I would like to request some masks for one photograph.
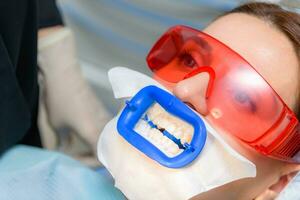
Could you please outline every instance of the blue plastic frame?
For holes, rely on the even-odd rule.
[[[142,88],[130,101],[126,101],[126,105],[119,118],[117,124],[117,129],[120,135],[128,142],[147,156],[166,167],[173,168],[181,168],[191,163],[201,152],[205,144],[207,135],[206,128],[202,119],[185,104],[176,97],[169,93],[153,85]],[[142,136],[135,132],[134,128],[136,124],[151,105],[156,102],[159,103],[166,111],[190,124],[194,127],[194,134],[191,143],[190,142],[191,149],[185,149],[183,152],[176,156],[171,158],[166,155],[154,145]]]

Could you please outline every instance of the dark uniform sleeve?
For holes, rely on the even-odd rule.
[[[41,142],[37,123],[39,91],[37,77],[38,70],[37,65],[37,34],[38,28],[48,27],[63,24],[62,19],[56,6],[54,0],[21,0],[11,0],[7,1],[0,1],[0,155],[9,148],[17,144],[23,144],[35,146],[41,146]]]
[[[63,25],[63,21],[62,16],[61,16],[57,6],[55,0],[39,0],[38,10],[39,22],[39,28],[45,28],[53,26],[62,25]]]
[[[40,138],[37,128],[38,98],[37,67],[37,4],[36,0],[12,0],[8,1],[0,1],[0,154],[9,148],[18,143],[28,144],[36,146],[41,146]]]

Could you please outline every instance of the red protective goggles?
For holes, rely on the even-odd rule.
[[[170,83],[176,83],[182,80],[203,72],[208,73],[210,77],[206,93],[206,99],[209,112],[207,118],[211,124],[235,136],[261,153],[270,157],[290,162],[300,163],[300,127],[297,119],[295,115],[268,83],[264,79],[247,61],[223,43],[212,37],[198,30],[184,26],[173,26],[155,43],[147,57],[147,62],[149,67],[156,77]]]

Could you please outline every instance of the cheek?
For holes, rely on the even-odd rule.
[[[257,173],[256,177],[252,178],[247,178],[235,181],[224,186],[220,187],[220,194],[230,193],[234,192],[243,196],[234,198],[236,199],[252,199],[259,195],[276,182],[280,176],[280,169],[282,165],[282,162],[269,158],[260,154],[251,148],[242,143],[235,137],[229,134],[224,133],[220,136],[222,136],[228,144],[243,156],[249,160],[256,165],[256,169]]]
[[[237,138],[229,133],[224,133],[221,135],[229,145],[242,155],[251,161],[255,164],[257,164],[260,166],[264,163],[270,162],[271,159],[267,158],[266,156],[262,155],[246,144],[241,141]]]
[[[192,199],[190,200],[216,200],[214,199],[230,200],[234,199],[237,200],[254,199],[262,193],[267,189],[269,185],[268,182],[271,182],[268,177],[257,177],[253,178],[246,178],[238,180],[208,191],[208,192],[199,195]]]
[[[276,177],[276,174],[280,175],[280,171],[282,164],[283,166],[283,162],[267,157],[259,153],[250,147],[238,140],[238,139],[231,134],[218,131],[222,137],[229,145],[243,156],[252,162],[256,165],[257,175],[256,179],[263,179],[263,177]]]

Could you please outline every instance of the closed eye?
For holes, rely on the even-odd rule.
[[[234,96],[235,102],[236,102],[241,106],[245,108],[249,109],[250,112],[255,113],[257,110],[257,106],[256,104],[247,93],[243,92],[237,92],[237,94],[236,92]]]

